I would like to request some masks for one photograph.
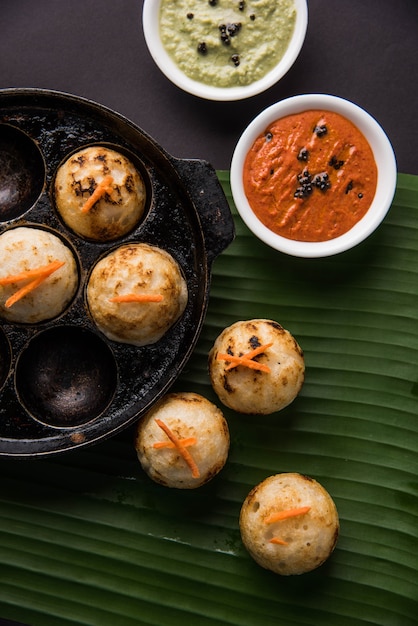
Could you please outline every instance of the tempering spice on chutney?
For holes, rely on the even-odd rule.
[[[282,118],[273,123],[255,141],[246,158],[244,169],[244,189],[251,208],[263,224],[276,233],[289,239],[301,241],[326,241],[342,235],[349,230],[365,215],[375,195],[377,180],[377,168],[371,148],[364,136],[354,124],[340,114],[326,111],[311,110]]]
[[[183,73],[192,79],[207,85],[225,88],[249,85],[259,80],[275,67],[285,54],[293,35],[296,22],[297,11],[293,0],[161,0],[159,17],[161,40],[167,52]]]

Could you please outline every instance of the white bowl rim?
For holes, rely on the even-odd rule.
[[[254,96],[268,89],[280,80],[290,69],[299,55],[305,39],[308,23],[308,11],[307,0],[293,0],[296,8],[296,21],[293,35],[286,51],[280,62],[262,78],[246,86],[224,87],[218,87],[204,84],[192,79],[184,74],[170,57],[161,42],[159,31],[159,12],[161,0],[144,0],[142,15],[142,21],[144,37],[149,51],[154,61],[164,75],[176,86],[191,94],[205,99],[217,101],[235,101]]]
[[[362,242],[379,226],[389,210],[396,190],[397,172],[396,158],[391,144],[381,125],[367,112],[355,103],[335,95],[325,94],[303,94],[290,97],[274,104],[265,109],[250,123],[242,134],[236,146],[231,160],[230,177],[232,194],[236,208],[244,222],[257,237],[272,248],[290,255],[309,258],[330,256],[343,252]],[[328,241],[318,242],[304,242],[288,239],[272,232],[256,217],[250,206],[244,191],[242,172],[246,155],[257,137],[264,132],[267,126],[281,117],[313,109],[333,111],[339,113],[352,121],[367,139],[373,151],[378,171],[378,176],[376,192],[370,207],[364,217],[347,232],[340,236]]]

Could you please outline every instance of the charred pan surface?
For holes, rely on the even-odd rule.
[[[0,330],[0,455],[21,458],[54,454],[97,442],[113,435],[135,422],[159,400],[179,375],[191,354],[200,333],[208,302],[211,263],[233,239],[234,231],[230,209],[213,167],[205,161],[176,159],[168,154],[154,140],[124,117],[96,103],[66,94],[40,89],[0,89],[0,162],[7,164],[16,156],[17,171],[4,168],[0,177],[11,191],[16,180],[19,184],[19,207],[0,204],[0,234],[17,226],[28,226],[55,233],[74,254],[78,272],[78,288],[71,301],[58,317],[46,321],[29,324],[2,319]],[[88,310],[86,292],[88,279],[96,263],[118,246],[130,243],[144,243],[164,250],[177,261],[187,285],[188,299],[184,313],[157,343],[141,347],[110,340],[99,331]],[[67,225],[57,210],[54,187],[57,172],[61,165],[84,148],[98,146],[110,148],[128,158],[142,177],[146,191],[144,214],[130,231],[113,241],[94,240],[76,233]],[[68,412],[66,381],[78,364],[61,359],[75,339],[80,350],[76,357],[87,363],[94,356],[86,372],[96,369],[100,374],[100,385],[104,395],[100,405],[92,405],[86,394],[85,418],[76,415],[77,393],[73,398],[72,412]],[[21,356],[25,351],[28,363],[32,363],[33,353],[43,356],[46,345],[63,367],[62,383],[50,421],[44,420],[43,407],[47,400],[35,380],[26,386],[26,373]],[[84,185],[83,201],[89,201],[103,181],[96,175]],[[119,193],[113,180],[113,190],[105,190],[101,200],[111,199],[112,208],[119,206]],[[97,380],[91,375],[87,389],[97,395]],[[121,193],[132,191],[132,181],[129,173]],[[103,352],[110,357],[104,372],[99,363]],[[99,208],[100,202],[93,202],[87,215]],[[27,202],[25,191],[29,184],[33,189]],[[20,393],[16,391],[15,374],[21,382]],[[113,373],[108,384],[107,370]],[[22,178],[20,163],[25,171]],[[97,165],[103,167],[103,158]]]

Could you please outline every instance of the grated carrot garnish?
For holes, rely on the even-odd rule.
[[[98,183],[92,194],[86,201],[82,207],[81,210],[82,213],[87,213],[100,198],[106,193],[110,194],[113,190],[112,185],[114,178],[110,175],[106,175],[100,183]]]
[[[307,506],[303,507],[290,509],[271,514],[264,519],[264,523],[268,524],[294,517],[306,514],[310,510],[311,506]]]
[[[14,275],[10,275],[0,279],[0,285],[6,285],[26,280],[37,278],[44,274],[48,275],[53,272],[64,264],[65,262],[58,261],[54,261],[44,266],[38,268],[30,270],[26,270]]]
[[[288,542],[287,542],[282,539],[278,537],[273,537],[273,538],[269,540],[269,544],[270,543],[281,545],[288,545]]]
[[[247,367],[251,369],[262,371],[270,374],[270,369],[267,365],[259,363],[250,359],[247,359],[243,357],[238,357],[226,354],[218,353],[218,360],[222,360],[231,361],[230,365],[226,366],[226,370],[228,371],[240,365]]]
[[[109,299],[110,302],[121,303],[132,303],[139,302],[137,303],[148,302],[160,302],[163,300],[163,296],[160,294],[138,294],[131,293],[123,295],[115,296]]]
[[[248,368],[270,373],[270,369],[267,365],[259,363],[256,361],[251,360],[266,350],[274,344],[272,342],[259,346],[251,351],[241,356],[237,356],[224,353],[218,353],[217,360],[221,360],[230,361],[230,364],[226,366],[226,370],[228,371],[240,365],[248,367]]]
[[[163,430],[169,439],[174,445],[180,453],[183,458],[189,467],[191,471],[194,478],[200,478],[200,473],[196,463],[192,456],[182,442],[161,419],[156,418],[155,421],[159,427]]]
[[[175,444],[171,441],[162,441],[158,442],[154,442],[153,447],[157,449],[166,448],[176,448]],[[190,437],[190,438],[181,439],[180,441],[184,447],[188,447],[196,444],[198,440],[194,437]]]
[[[7,276],[0,280],[0,285],[6,285],[26,280],[30,281],[25,285],[19,289],[5,301],[5,306],[9,308],[23,297],[35,289],[49,276],[65,264],[65,261],[53,261],[47,265],[36,269],[24,271],[18,274]]]

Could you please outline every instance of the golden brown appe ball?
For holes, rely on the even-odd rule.
[[[194,489],[206,483],[219,473],[226,463],[229,451],[230,439],[228,425],[220,409],[201,395],[191,392],[169,393],[139,421],[135,443],[138,458],[144,470],[150,478],[164,486],[181,489]],[[184,449],[180,451],[177,441]]]
[[[145,205],[146,191],[142,176],[130,160],[123,154],[104,146],[89,146],[70,156],[58,169],[54,185],[54,196],[57,209],[66,225],[80,236],[96,241],[112,241],[131,231],[142,217]]]
[[[69,247],[57,236],[50,232],[41,228],[27,227],[23,226],[7,230],[0,235],[0,316],[12,322],[28,324],[36,323],[51,319],[61,314],[73,298],[78,287],[78,270],[75,258]],[[48,274],[48,267],[53,267],[56,263],[57,269]],[[12,304],[11,300],[27,291]],[[46,272],[43,279],[42,271]]]
[[[87,287],[87,299],[91,315],[96,325],[109,339],[122,343],[127,343],[138,346],[153,344],[163,337],[184,312],[188,299],[187,284],[180,267],[176,260],[165,250],[145,243],[133,243],[120,246],[98,261],[91,273]]]
[[[273,320],[263,319],[254,319],[246,321],[239,321],[224,329],[215,342],[209,354],[209,373],[213,389],[224,404],[237,412],[249,414],[269,414],[282,409],[292,402],[298,394],[304,381],[305,368],[303,351],[289,331]],[[240,364],[239,360],[243,355],[247,357],[245,364]]]
[[[262,567],[282,575],[302,574],[317,568],[326,561],[335,548],[339,533],[339,517],[334,501],[322,485],[312,478],[296,473],[281,473],[267,478],[251,490],[242,506],[239,522],[242,540],[251,557]]]

